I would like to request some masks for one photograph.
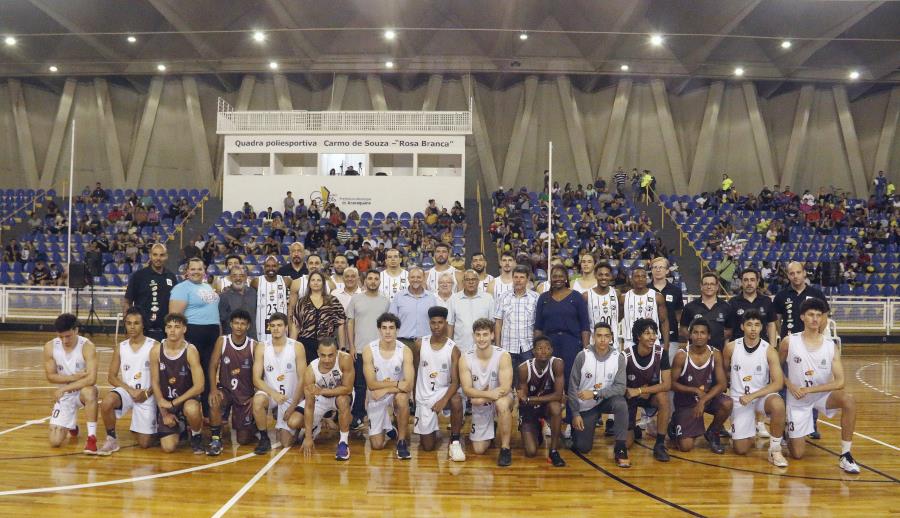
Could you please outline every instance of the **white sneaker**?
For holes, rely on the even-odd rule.
[[[855,474],[859,474],[860,470],[859,466],[855,461],[852,456],[849,452],[841,455],[839,465],[841,469],[848,473]]]
[[[571,425],[566,425],[562,432],[562,438],[566,439],[570,439],[571,437]]]
[[[550,437],[552,433],[548,423],[545,421],[543,425],[542,432],[545,437]]]
[[[770,449],[768,453],[768,458],[769,462],[775,466],[780,468],[784,468],[788,466],[788,462],[783,455],[781,450],[776,450]]]
[[[98,449],[96,454],[100,456],[108,456],[115,452],[119,451],[119,446],[116,438],[109,436],[107,436],[105,441],[103,445]]]
[[[761,422],[757,422],[756,430],[757,430],[756,434],[758,438],[762,438],[767,439],[771,437],[770,433],[768,431],[764,422],[760,421]]]
[[[458,462],[463,462],[466,460],[466,456],[461,445],[460,441],[453,441],[450,445],[448,452],[448,456],[451,461]]]

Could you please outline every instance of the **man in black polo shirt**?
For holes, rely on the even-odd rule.
[[[790,285],[777,293],[773,301],[773,305],[778,316],[781,338],[790,334],[804,331],[804,325],[800,317],[800,306],[803,301],[809,298],[816,298],[828,302],[822,291],[806,284],[807,274],[803,263],[794,261],[788,264],[787,273]]]
[[[759,312],[763,318],[764,327],[761,333],[762,338],[772,345],[777,344],[778,333],[776,323],[777,315],[771,299],[767,296],[759,294],[758,288],[761,276],[758,270],[751,268],[746,268],[740,274],[742,292],[730,299],[729,303],[735,311],[735,315],[732,339],[742,338],[744,334],[741,325],[744,313],[751,309]]]
[[[707,272],[701,276],[701,299],[693,301],[685,305],[680,322],[681,335],[684,343],[688,343],[689,332],[688,328],[693,320],[702,317],[710,323],[710,335],[709,344],[721,351],[727,342],[731,340],[735,317],[733,308],[725,301],[718,298],[717,293],[719,286],[718,275],[714,272]]]
[[[133,305],[143,311],[147,322],[144,334],[158,341],[165,339],[164,319],[168,312],[170,294],[177,281],[176,276],[164,267],[167,257],[167,250],[164,245],[157,243],[151,247],[149,265],[133,273],[129,280],[124,299],[124,305],[125,309]]]
[[[277,274],[284,277],[288,277],[292,280],[298,279],[309,273],[305,260],[305,248],[303,244],[298,242],[294,242],[289,246],[290,258],[290,262],[282,266],[277,272]]]
[[[665,302],[668,315],[668,322],[670,322],[670,334],[669,341],[670,345],[668,353],[670,359],[674,357],[675,353],[680,346],[678,327],[674,324],[680,322],[684,306],[682,289],[666,279],[669,272],[669,261],[663,257],[657,257],[650,262],[651,268],[652,288],[663,295]]]

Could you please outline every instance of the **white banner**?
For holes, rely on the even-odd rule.
[[[373,136],[333,135],[329,136],[317,135],[271,135],[249,136],[225,135],[225,154],[250,153],[285,153],[289,154],[312,153],[318,154],[323,153],[374,153],[397,154],[405,153],[432,154],[463,154],[465,150],[465,136]]]

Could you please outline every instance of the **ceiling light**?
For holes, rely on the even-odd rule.
[[[384,31],[383,35],[386,40],[394,40],[396,37],[396,33],[393,29],[388,29]]]
[[[137,38],[135,36],[131,35],[126,38],[128,43],[129,43],[133,44],[137,42]]]
[[[4,42],[7,46],[12,46],[16,45],[17,41],[18,40],[14,37],[12,36],[9,36],[5,37]]]
[[[54,65],[51,65],[48,70],[53,73],[58,72],[58,68]]]
[[[739,77],[743,76],[745,71],[744,70],[742,67],[736,67],[734,70],[734,75],[738,77]]]
[[[390,69],[394,67],[394,62],[389,60],[385,62],[385,67]]]
[[[165,64],[158,64],[156,68],[157,68],[158,71],[162,72],[166,71],[167,68]]]
[[[252,36],[254,41],[258,43],[263,43],[266,39],[266,34],[261,31],[255,31]]]
[[[279,68],[279,64],[277,62],[273,61],[271,61],[268,66],[269,66],[270,69],[276,70]]]
[[[652,34],[650,37],[650,41],[651,45],[656,46],[661,46],[663,42],[663,38],[662,35],[658,34]]]
[[[789,40],[783,40],[780,45],[782,49],[790,49],[792,46],[792,42]]]
[[[859,79],[860,75],[860,74],[858,71],[854,70],[850,72],[848,77],[852,80],[856,80]]]
[[[519,39],[524,41],[528,39],[528,34],[524,32],[523,32],[519,34]]]
[[[620,66],[620,70],[624,72],[626,72],[630,70],[630,69],[629,65],[625,64],[624,64]]]

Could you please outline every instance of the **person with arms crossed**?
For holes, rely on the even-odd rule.
[[[165,338],[163,319],[169,310],[169,300],[172,289],[178,282],[175,274],[164,267],[168,257],[165,245],[157,243],[150,247],[150,260],[148,266],[133,273],[129,279],[124,298],[124,310],[133,305],[142,310],[147,319],[147,325],[144,332],[147,336],[159,341]]]
[[[43,363],[47,381],[59,387],[53,392],[54,404],[49,423],[49,443],[54,448],[62,445],[68,436],[77,437],[78,433],[77,418],[77,411],[83,407],[87,416],[87,438],[84,450],[85,454],[97,454],[96,427],[98,411],[98,393],[96,382],[98,366],[95,346],[90,340],[78,334],[79,328],[76,315],[65,313],[58,316],[53,323],[57,337],[47,342],[43,348]]]
[[[520,428],[526,457],[534,457],[543,438],[540,423],[542,419],[550,423],[551,436],[547,461],[557,468],[567,466],[558,451],[561,432],[562,410],[566,399],[563,361],[553,355],[553,344],[545,335],[534,339],[532,351],[535,357],[520,364],[517,368]]]
[[[194,454],[203,454],[205,450],[202,443],[202,426],[203,422],[202,407],[198,400],[204,390],[204,376],[198,349],[184,339],[188,324],[187,318],[179,313],[169,313],[165,319],[166,338],[159,344],[154,345],[150,353],[150,364],[152,384],[152,392],[156,400],[158,412],[157,427],[162,450],[167,453],[173,453],[177,448],[181,431],[179,421],[185,421],[190,431],[190,443]]]
[[[626,360],[626,396],[628,404],[629,433],[627,443],[630,448],[636,434],[636,415],[638,407],[656,412],[656,437],[653,453],[654,458],[661,462],[668,462],[670,458],[665,445],[665,437],[670,417],[668,392],[671,388],[671,371],[667,348],[658,343],[658,328],[656,322],[648,318],[639,318],[633,323],[631,335],[636,339],[635,345],[624,349]]]
[[[336,460],[345,461],[350,459],[349,434],[352,417],[351,411],[355,373],[352,359],[349,353],[340,351],[334,339],[326,338],[319,342],[317,351],[318,357],[309,364],[305,371],[302,382],[305,397],[303,401],[296,410],[304,417],[300,428],[305,431],[301,447],[305,456],[309,457],[314,449],[314,441],[319,432],[322,420],[329,414],[337,412],[340,437],[335,456]]]
[[[108,369],[108,381],[113,387],[101,401],[100,412],[106,431],[106,440],[97,452],[98,455],[107,456],[119,450],[116,431],[116,420],[132,411],[130,430],[137,440],[138,446],[145,449],[150,447],[157,432],[157,413],[156,402],[151,392],[152,388],[150,362],[150,352],[159,343],[151,338],[144,336],[144,316],[142,311],[134,306],[126,310],[123,319],[127,339],[113,348],[113,354]]]

